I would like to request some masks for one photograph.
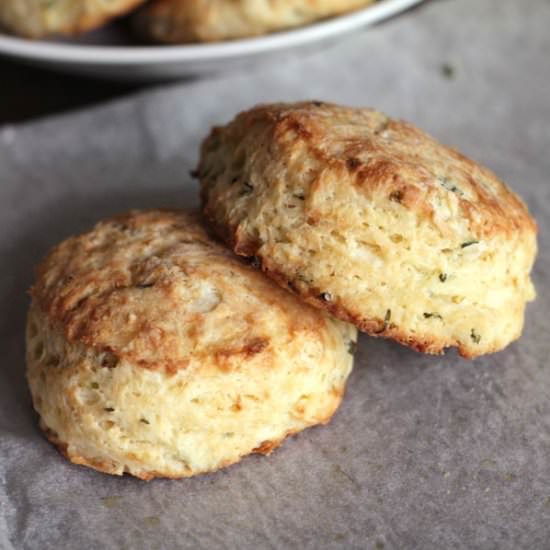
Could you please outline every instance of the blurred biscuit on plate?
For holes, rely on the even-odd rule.
[[[309,24],[315,21],[355,10],[371,4],[374,0],[154,0],[144,6],[135,16],[135,25],[141,35],[158,42],[169,43],[210,42],[250,37]]]
[[[145,0],[0,0],[0,27],[14,34],[29,38],[40,38],[52,35],[72,35],[95,29],[115,18],[126,14],[139,5]]]

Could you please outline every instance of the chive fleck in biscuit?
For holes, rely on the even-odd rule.
[[[307,24],[316,20],[362,8],[375,0],[154,0],[143,7],[135,17],[135,24],[140,33],[155,41],[169,43],[202,42],[219,41],[259,35],[279,30]]]
[[[53,249],[38,268],[27,327],[27,377],[43,431],[70,461],[112,474],[128,473],[144,479],[160,476],[177,478],[220,469],[251,453],[268,453],[289,435],[316,424],[328,422],[339,405],[352,364],[356,330],[299,301],[209,237],[195,214],[175,211],[136,212],[99,223],[90,232],[68,239]]]
[[[204,212],[220,236],[240,255],[254,257],[265,273],[309,303],[326,310],[339,319],[351,322],[367,334],[392,338],[419,351],[436,354],[453,345],[466,358],[502,349],[522,332],[525,304],[536,296],[529,275],[536,253],[536,225],[523,202],[491,172],[407,123],[390,118],[374,110],[349,108],[318,102],[264,105],[242,113],[226,126],[213,129],[204,142],[198,173],[201,181]]]

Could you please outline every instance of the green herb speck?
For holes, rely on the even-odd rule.
[[[442,319],[442,317],[440,314],[431,312],[424,312],[423,315],[425,319],[433,318]]]
[[[115,409],[111,407],[107,407],[103,409],[105,410],[103,411],[110,412],[114,412]]]
[[[296,280],[301,282],[307,285],[311,285],[313,281],[311,279],[300,273],[297,273],[295,277]]]
[[[144,289],[153,287],[155,283],[151,282],[152,283],[146,283],[138,284],[137,283],[136,288],[140,289]]]
[[[475,244],[477,244],[480,242],[477,240],[470,240],[472,241],[467,241],[461,244],[461,248],[465,248]]]
[[[387,328],[389,324],[391,317],[391,310],[387,308],[386,313],[384,319],[382,328],[376,331],[375,333],[378,334],[383,333]]]
[[[472,328],[471,331],[470,336],[473,342],[477,344],[479,344],[479,343],[481,339],[481,335],[477,334],[475,330],[475,329]]]
[[[257,256],[253,256],[250,261],[250,265],[256,269],[262,268],[261,267],[261,261]]]
[[[143,418],[141,418],[140,421],[142,423],[149,425],[150,423],[147,419]]]
[[[348,345],[348,353],[351,353],[349,354],[354,355],[356,351],[357,347],[357,342],[353,340],[349,340]]]
[[[254,187],[250,184],[247,182],[243,182],[243,188],[241,192],[241,196],[247,195],[251,194],[254,190]]]
[[[444,77],[448,79],[452,79],[455,77],[456,71],[454,66],[447,62],[441,65],[441,73]]]
[[[441,282],[445,282],[447,279],[447,274],[445,273],[440,273],[439,275],[439,279]]]
[[[449,191],[450,191],[462,196],[464,195],[464,193],[460,188],[453,184],[451,180],[449,178],[445,177],[440,177],[438,179],[443,187]]]
[[[91,388],[94,389],[99,389],[99,384],[96,382],[92,382],[91,384]]]

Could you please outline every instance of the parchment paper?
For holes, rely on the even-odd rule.
[[[550,310],[548,241],[550,234],[550,2],[543,0],[441,0],[303,59],[210,80],[164,88],[93,110],[17,127],[0,127],[0,357],[0,549],[191,549],[235,548],[488,549],[550,549],[550,387],[548,318]],[[33,265],[56,242],[113,212],[139,207],[196,205],[196,190],[187,173],[195,164],[199,142],[212,123],[221,123],[257,101],[307,98],[373,106],[410,120],[492,168],[526,199],[540,226],[540,252],[534,274],[539,299],[528,307],[524,336],[503,352],[467,363],[452,352],[443,357],[423,356],[391,342],[362,337],[344,404],[330,425],[305,431],[268,457],[253,457],[219,473],[188,480],[143,482],[129,477],[115,478],[67,463],[40,435],[24,379],[24,322]]]

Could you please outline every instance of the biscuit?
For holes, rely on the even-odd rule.
[[[145,1],[142,0],[4,0],[0,1],[0,26],[10,32],[29,38],[39,38],[55,34],[68,35],[81,33],[98,27],[112,19],[125,14]]]
[[[313,425],[328,422],[340,403],[352,365],[356,331],[354,326],[331,319],[328,315],[299,301],[208,236],[195,213],[174,211],[135,212],[99,223],[89,232],[64,241],[50,252],[37,269],[27,327],[27,376],[35,408],[46,436],[73,462],[118,475],[127,472],[144,480],[159,476],[177,478],[215,470],[231,464],[250,453],[269,453],[289,435]]]
[[[521,335],[526,303],[536,296],[529,275],[536,253],[536,225],[523,202],[491,172],[407,123],[369,109],[356,109],[318,102],[263,105],[241,114],[225,127],[214,128],[203,144],[198,175],[201,181],[204,212],[216,230],[237,254],[254,257],[266,274],[310,303],[372,335],[388,337],[422,352],[440,354],[447,347],[456,347],[462,356],[469,358],[501,349]]]
[[[167,43],[204,42],[227,40],[254,36],[307,24],[314,21],[358,9],[371,3],[375,0],[153,0],[137,13],[134,20],[137,31],[155,41]]]

